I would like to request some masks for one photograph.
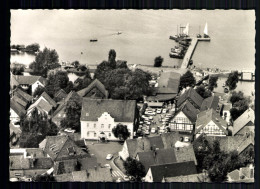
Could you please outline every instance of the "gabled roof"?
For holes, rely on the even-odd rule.
[[[108,112],[115,120],[115,122],[133,122],[135,117],[136,105],[136,101],[134,100],[122,100],[102,99],[95,99],[83,98],[82,108],[81,115],[81,121],[97,121],[100,116],[105,112]]]
[[[219,98],[219,97],[213,95],[213,96],[207,98],[203,100],[202,104],[201,105],[200,111],[204,111],[209,109],[213,109],[216,110],[218,106]]]
[[[153,182],[162,182],[163,178],[169,177],[184,176],[188,175],[197,174],[196,166],[195,165],[194,161],[188,161],[186,162],[180,162],[168,164],[158,165],[151,166],[151,170],[153,179]]]
[[[103,94],[106,97],[104,98],[108,98],[108,92],[103,84],[97,79],[95,79],[89,86],[77,92],[81,97],[83,97],[87,95],[94,87],[98,88]]]
[[[192,134],[188,133],[182,134],[179,132],[170,132],[168,133],[163,133],[161,136],[164,146],[164,148],[171,148],[175,147],[175,143],[178,141],[180,141],[181,137],[189,137],[191,141],[192,139]]]
[[[207,110],[206,110],[199,113],[198,116],[196,123],[195,130],[195,134],[196,134],[201,130],[211,121],[213,121],[219,128],[220,129],[226,134],[228,132],[225,127],[227,127],[227,123],[215,110],[211,109]]]
[[[13,92],[14,96],[18,96],[17,97],[22,99],[23,100],[27,102],[27,103],[32,101],[33,97],[19,88],[18,86]]]
[[[18,82],[16,83],[27,85],[31,85],[35,83],[37,81],[41,82],[44,86],[46,83],[48,81],[44,78],[40,76],[22,76],[14,75],[16,76],[11,76]]]
[[[31,168],[30,167],[30,162],[28,158],[24,158],[22,154],[21,156],[9,156],[9,161],[10,165],[9,166],[11,167],[8,167],[12,170],[27,169]]]
[[[187,101],[183,104],[182,105],[176,113],[174,117],[180,112],[183,112],[189,120],[193,123],[195,123],[197,119],[197,115],[199,114],[199,110],[198,110],[188,101]]]
[[[206,177],[204,173],[199,173],[201,174],[195,174],[183,176],[172,177],[168,177],[164,178],[164,182],[210,182],[209,178]]]
[[[162,73],[158,81],[158,85],[159,89],[158,93],[175,93],[177,94],[179,90],[180,79],[181,75],[179,73],[171,72],[165,72],[163,73]],[[169,89],[166,91],[162,90],[164,89]]]
[[[59,101],[63,99],[67,96],[67,93],[62,89],[59,90],[59,91],[54,94],[55,99],[57,99],[56,102],[58,100]]]
[[[35,169],[48,169],[52,167],[53,166],[53,162],[50,158],[44,157],[46,158],[35,158],[34,160],[31,158],[24,158],[24,156],[22,155],[20,156],[9,156],[10,162],[10,169],[13,170],[18,170]]]
[[[82,99],[83,98],[79,96],[78,93],[74,92],[76,91],[71,91],[65,98],[65,99],[61,101],[61,103],[53,114],[52,116],[54,117],[56,115],[64,108],[65,108],[69,100],[73,99],[77,100],[77,102],[81,103]]]
[[[18,97],[19,96],[14,95],[11,99],[12,99],[22,106],[23,106],[24,109],[27,105],[27,102]]]
[[[240,116],[234,121],[233,126],[233,132],[232,134],[233,136],[249,123],[251,125],[254,125],[255,121],[255,114],[254,110],[253,110],[250,108],[247,110]],[[251,124],[250,123],[251,121]]]
[[[44,100],[45,98],[51,106],[52,105],[54,107],[58,106],[57,105],[55,101],[44,91],[41,95],[43,98],[44,96]]]
[[[26,111],[22,106],[12,99],[10,99],[10,108],[20,117],[26,114]]]
[[[88,154],[85,152],[81,150],[69,136],[65,135],[60,135],[62,136],[47,136],[46,138],[46,142],[44,148],[44,152],[49,155],[52,159],[54,161],[58,161],[70,159],[82,158],[87,156]],[[70,153],[69,148],[73,149],[73,153],[71,155]]]
[[[31,110],[35,108],[38,108],[36,109],[43,113],[48,112],[48,113],[52,110],[52,106],[47,102],[45,100],[41,99],[42,100],[38,101],[33,104],[28,108],[28,113],[30,109]]]
[[[187,89],[178,99],[177,104],[178,107],[183,103],[189,98],[199,107],[201,107],[202,101],[203,103],[203,98],[192,88]]]

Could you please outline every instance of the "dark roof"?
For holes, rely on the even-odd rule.
[[[159,91],[158,94],[157,94],[154,96],[149,96],[147,97],[147,101],[166,101],[174,99],[177,95],[178,94],[159,94]]]
[[[44,158],[39,158],[35,159],[34,167],[32,168],[37,169],[51,169],[49,168],[53,167],[53,162],[51,158],[47,158],[48,157]]]
[[[94,168],[98,166],[97,159],[96,157],[87,157],[79,159],[78,160],[81,165],[81,170],[84,170]]]
[[[78,94],[82,97],[86,96],[94,87],[98,88],[103,94],[106,97],[104,98],[108,98],[108,91],[106,90],[104,85],[97,79],[95,79],[89,86],[79,91],[78,90]]]
[[[255,121],[255,114],[254,110],[253,110],[250,108],[247,110],[240,116],[234,121],[233,126],[233,130],[232,134],[233,136],[235,135],[244,127],[249,123],[251,123],[251,125],[254,125]]]
[[[181,75],[179,73],[171,72],[163,72],[158,81],[158,85],[160,93],[175,93],[177,94],[179,89],[180,79]],[[168,89],[168,91],[163,91],[163,89]]]
[[[46,138],[46,142],[44,146],[44,152],[49,155],[52,159],[54,161],[58,161],[70,159],[82,158],[87,156],[87,153],[82,150],[81,150],[69,136],[65,135],[60,135],[62,136],[47,136]],[[68,148],[73,148],[73,154],[69,154]]]
[[[226,135],[228,132],[225,127],[227,127],[227,123],[215,110],[211,109],[208,110],[206,110],[199,113],[198,116],[196,123],[195,130],[195,134],[196,134],[202,129],[211,121],[213,121]]]
[[[26,108],[26,107],[28,103],[17,96],[15,95],[10,99],[12,99],[22,106],[24,107],[22,108]]]
[[[71,182],[69,181],[73,182],[74,181],[73,178],[72,173],[65,173],[67,174],[54,175],[56,181],[59,182]]]
[[[177,162],[175,155],[175,150],[172,148],[168,149],[161,149],[153,151],[152,150],[144,152],[141,152],[137,153],[138,157],[139,157],[139,161],[144,165],[146,172],[147,172],[151,165],[156,165],[172,163]]]
[[[192,123],[195,123],[197,119],[197,115],[199,114],[199,110],[198,110],[188,101],[186,101],[179,109],[176,113],[174,117],[180,112],[183,112]]]
[[[52,162],[51,158],[35,158],[34,160],[31,158],[24,158],[24,156],[22,155],[20,156],[9,156],[10,162],[10,169],[14,170],[25,169],[48,169],[52,167],[53,165],[53,160]]]
[[[178,141],[180,141],[180,138],[183,137],[183,138],[186,137],[190,137],[188,138],[192,139],[192,134],[187,133],[183,134],[179,132],[170,132],[168,133],[163,133],[161,136],[164,146],[164,148],[171,148],[175,147],[175,143]]]
[[[201,105],[200,111],[204,111],[209,109],[213,109],[216,110],[218,106],[219,98],[219,97],[213,95],[213,96],[207,98],[203,100],[202,104]]]
[[[75,91],[71,91],[66,97],[65,99],[61,101],[61,103],[55,111],[52,116],[54,117],[56,115],[63,109],[65,108],[69,100],[73,99],[77,100],[77,102],[81,103],[82,99]]]
[[[20,117],[26,114],[26,110],[19,104],[15,101],[13,100],[15,99],[10,99],[10,108]]]
[[[65,98],[67,95],[67,93],[62,89],[59,90],[59,91],[54,94],[55,99],[57,99],[56,102],[61,100]]]
[[[46,101],[42,99],[39,101],[37,101],[28,108],[28,113],[29,111],[30,110],[36,108],[41,112],[44,113],[45,111],[49,113],[52,109],[52,106]]]
[[[18,86],[13,92],[14,95],[18,97],[27,102],[27,103],[32,101],[33,97],[19,88]]]
[[[186,162],[180,162],[168,164],[158,165],[151,166],[151,170],[153,179],[153,182],[162,182],[163,178],[168,177],[184,176],[186,175],[197,174],[196,166],[195,165],[194,161],[188,161]]]
[[[13,76],[18,83],[21,84],[31,85],[35,83],[36,81],[40,81],[44,86],[46,83],[46,79],[40,76],[21,76],[15,75],[17,76]]]
[[[190,99],[199,107],[201,107],[202,101],[203,103],[203,98],[192,88],[187,89],[178,99],[177,104],[178,107],[183,103],[189,98]]]
[[[164,178],[164,182],[210,182],[210,180],[206,175],[205,177],[205,173],[201,173],[199,174],[195,174],[183,176],[172,177],[168,177]]]
[[[134,100],[125,100],[99,99],[95,99],[83,98],[83,101],[81,115],[81,121],[97,121],[100,116],[105,112],[108,112],[115,120],[115,122],[133,122],[135,117],[136,105],[136,101]]]

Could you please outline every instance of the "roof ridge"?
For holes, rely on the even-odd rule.
[[[66,139],[59,151],[57,155],[54,159],[53,161],[55,161],[58,157],[60,153],[64,147],[66,142],[69,140],[69,136],[67,135],[62,135],[66,137]]]

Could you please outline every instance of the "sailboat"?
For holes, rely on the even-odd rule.
[[[187,36],[189,35],[189,23],[187,23],[187,24],[184,30],[183,29],[183,34]]]
[[[204,30],[204,38],[209,38],[208,31],[208,26],[206,22]]]
[[[199,28],[199,33],[197,34],[197,38],[201,38],[200,31],[200,25]]]

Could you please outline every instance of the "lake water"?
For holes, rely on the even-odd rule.
[[[58,51],[60,61],[72,61],[77,60],[84,64],[98,64],[103,60],[107,59],[109,50],[114,48],[117,53],[117,59],[127,60],[129,64],[135,64],[152,65],[155,57],[161,55],[164,59],[163,65],[171,66],[180,64],[183,60],[173,59],[169,57],[170,49],[176,45],[174,41],[169,39],[169,36],[177,34],[177,26],[190,24],[190,35],[195,36],[198,32],[202,33],[205,23],[208,23],[209,34],[211,38],[211,42],[199,42],[192,59],[195,65],[202,67],[217,67],[221,69],[243,69],[245,68],[254,69],[255,59],[255,15],[254,11],[246,10],[212,10],[210,11],[204,10],[112,10],[114,11],[104,10],[100,11],[94,10],[11,10],[11,44],[22,44],[27,45],[36,42],[40,44],[41,48],[47,47]],[[28,64],[34,60],[34,56],[23,54],[21,55],[11,55],[11,62],[18,62]],[[97,38],[98,42],[92,43],[88,41],[93,38]],[[122,35],[116,35],[117,31],[122,31]]]

